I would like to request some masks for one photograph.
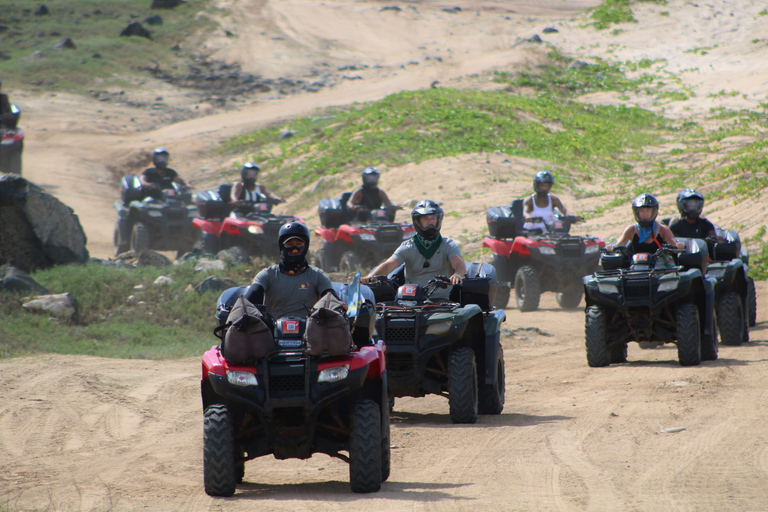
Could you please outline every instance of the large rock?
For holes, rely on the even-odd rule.
[[[0,291],[40,295],[50,293],[47,289],[35,281],[28,274],[9,264],[0,266]]]
[[[10,174],[0,177],[0,265],[9,263],[26,272],[48,267],[55,264],[84,263],[88,261],[89,255],[86,246],[87,239],[77,216],[72,209],[39,187],[17,175]]]

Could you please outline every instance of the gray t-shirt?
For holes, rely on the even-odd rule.
[[[435,253],[429,260],[430,265],[424,269],[424,264],[427,260],[419,251],[412,239],[406,240],[395,251],[393,256],[399,263],[405,263],[405,283],[417,284],[423,287],[438,274],[448,277],[455,272],[449,260],[455,256],[461,256],[461,252],[457,243],[451,238],[443,237],[441,244]],[[431,295],[430,299],[448,299],[450,292],[451,286],[445,289],[438,289]]]
[[[275,320],[289,316],[305,318],[309,310],[316,303],[326,290],[333,289],[330,279],[321,269],[310,266],[302,273],[297,275],[288,275],[280,272],[279,265],[274,265],[259,272],[253,280],[253,284],[258,284],[264,289],[265,301],[265,307]]]

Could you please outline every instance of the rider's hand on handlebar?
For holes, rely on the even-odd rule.
[[[452,285],[457,285],[462,283],[464,278],[464,277],[456,273],[452,274],[449,279]]]

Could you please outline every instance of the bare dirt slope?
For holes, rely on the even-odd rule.
[[[392,419],[393,467],[391,478],[376,495],[351,494],[346,463],[321,455],[306,461],[255,460],[246,465],[245,482],[232,499],[209,499],[202,485],[202,421],[198,359],[163,362],[51,356],[0,361],[0,510],[222,510],[369,510],[746,511],[768,510],[768,452],[764,440],[768,419],[766,282],[758,282],[758,324],[748,345],[721,348],[719,360],[689,369],[678,366],[674,346],[644,351],[631,344],[628,363],[601,369],[587,368],[583,344],[584,311],[560,311],[551,294],[544,296],[541,311],[523,314],[510,309],[503,341],[507,370],[507,401],[504,413],[469,426],[451,426],[444,398],[399,399]],[[184,108],[205,110],[210,115],[165,126],[153,112],[135,109],[120,101],[100,102],[75,96],[12,92],[12,97],[24,110],[26,177],[47,188],[80,214],[93,256],[110,256],[116,189],[105,166],[164,145],[172,152],[172,165],[202,188],[213,184],[215,170],[225,165],[201,151],[225,137],[325,106],[377,99],[395,91],[461,82],[469,74],[536,61],[541,52],[520,41],[537,34],[576,56],[613,55],[621,59],[666,58],[672,72],[697,69],[681,75],[698,94],[689,100],[661,107],[671,114],[706,112],[711,106],[751,107],[764,98],[768,76],[764,45],[749,44],[766,28],[761,1],[722,0],[701,4],[672,0],[665,6],[644,2],[636,10],[639,21],[616,35],[579,27],[578,10],[598,4],[599,0],[402,2],[401,11],[381,9],[395,2],[245,0],[221,3],[223,26],[238,37],[213,37],[209,44],[215,58],[240,61],[244,69],[267,76],[310,76],[310,68],[365,64],[359,70],[339,72],[337,85],[297,96],[264,95],[242,101],[238,110],[219,111],[189,102],[184,94],[162,84],[149,91],[126,91],[126,96],[159,95]],[[382,183],[398,203],[429,194],[453,212],[444,229],[455,237],[484,230],[484,209],[528,190],[533,162],[499,155],[469,155],[386,170]],[[729,226],[740,222],[749,235],[765,222],[762,204],[718,205],[713,217]],[[607,237],[628,221],[628,211],[579,228]],[[498,172],[512,178],[504,190],[492,178]],[[711,94],[720,90],[739,90],[745,95]],[[302,205],[311,224],[315,206]],[[551,26],[560,31],[544,36],[542,29]],[[360,74],[360,79],[344,79],[343,74]],[[460,14],[441,10],[461,6]]]

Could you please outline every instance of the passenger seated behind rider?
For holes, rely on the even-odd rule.
[[[281,258],[280,262],[259,272],[244,295],[252,304],[264,304],[268,313],[276,320],[282,317],[294,317],[305,318],[314,304],[326,293],[334,293],[331,281],[323,271],[308,264],[306,257],[309,249],[310,235],[308,228],[302,222],[294,221],[281,226],[278,241]]]
[[[687,238],[698,238],[702,239],[711,238],[717,238],[716,233],[715,226],[705,218],[701,216],[704,204],[704,196],[693,189],[687,188],[680,192],[677,197],[677,207],[681,218],[675,219],[670,223],[670,230],[675,236]]]
[[[144,194],[155,199],[162,200],[163,196],[162,191],[168,189],[173,189],[174,182],[183,187],[187,187],[186,183],[178,174],[175,170],[167,167],[169,160],[169,152],[163,148],[157,148],[152,155],[152,160],[154,167],[145,169],[139,178]]]
[[[449,276],[451,285],[461,284],[466,273],[466,265],[458,245],[453,239],[441,236],[440,232],[444,215],[442,208],[436,202],[429,200],[422,200],[412,210],[412,220],[416,233],[412,238],[403,242],[388,259],[373,269],[367,276],[362,278],[362,282],[368,284],[373,276],[387,275],[405,263],[405,282],[424,286],[438,275]],[[448,300],[450,287],[443,289],[436,289],[429,300]]]
[[[607,251],[612,252],[616,246],[627,246],[632,254],[643,253],[655,253],[665,243],[676,247],[680,249],[684,248],[684,244],[676,240],[669,227],[656,222],[659,208],[659,204],[655,197],[647,193],[642,193],[632,201],[632,209],[636,224],[629,225],[614,244],[605,246]]]
[[[530,231],[537,231],[539,234],[547,232],[547,225],[555,222],[556,218],[554,210],[556,207],[564,217],[568,214],[567,210],[559,198],[549,193],[554,184],[554,177],[549,171],[540,171],[534,176],[533,183],[533,187],[535,193],[525,199],[523,205],[525,223],[523,229]],[[537,217],[542,218],[544,222],[532,220]],[[579,221],[584,220],[579,215],[574,218]]]
[[[237,205],[256,202],[267,202],[268,199],[281,203],[283,199],[268,189],[262,184],[257,182],[258,175],[260,171],[260,167],[251,161],[242,166],[241,171],[241,181],[235,182],[232,187],[231,196],[231,202]]]
[[[358,210],[358,219],[362,221],[368,220],[368,212],[378,209],[384,206],[387,208],[394,208],[394,206],[384,191],[378,187],[380,175],[379,171],[373,167],[368,167],[362,171],[362,187],[355,191],[348,202],[350,209]]]

